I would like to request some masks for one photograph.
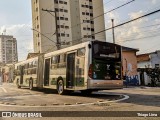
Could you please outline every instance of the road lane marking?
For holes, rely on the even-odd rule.
[[[33,106],[27,105],[23,106],[19,105],[8,105],[0,104],[0,106],[16,107],[35,107],[33,108],[38,107],[44,108],[45,107],[49,108],[58,107],[74,107],[79,106],[94,105],[98,103],[99,102],[95,102],[91,103],[83,103],[79,104],[65,105],[54,105],[53,107],[51,103],[50,106],[45,105],[47,106],[39,106],[41,105],[37,106]],[[119,102],[130,98],[129,97],[128,95],[118,94],[110,94],[113,95],[121,95],[125,97],[117,100],[107,101],[107,100],[99,103],[114,103]],[[14,96],[17,97],[23,97],[21,96]],[[31,96],[35,96],[37,95],[33,95]],[[109,95],[108,93],[107,95]]]
[[[1,87],[0,87],[6,94],[7,92],[7,90],[5,88]]]

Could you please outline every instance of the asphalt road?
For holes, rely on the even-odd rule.
[[[64,118],[69,120],[76,119],[86,119],[84,120],[90,119],[94,120],[101,119],[116,119],[120,120],[133,119],[139,120],[144,119],[158,120],[158,117],[138,117],[138,113],[142,113],[142,111],[151,111],[144,113],[148,114],[152,112],[151,116],[158,111],[160,111],[160,88],[137,87],[127,88],[116,90],[104,91],[96,92],[89,96],[83,95],[78,92],[73,93],[70,95],[57,95],[55,91],[46,89],[42,91],[31,91],[27,88],[17,89],[14,84],[3,84],[0,88],[0,111],[17,111],[21,112],[26,111],[30,112],[32,111],[36,112],[41,111],[43,115],[46,113],[52,116],[56,115],[59,117],[28,118],[24,118],[22,119],[34,119],[34,120],[38,119],[42,120],[45,119],[49,120],[54,118],[59,120]],[[133,117],[100,117],[103,116],[122,116],[133,115]],[[13,119],[17,120],[22,118],[4,118],[0,118],[0,120]],[[59,112],[52,112],[54,111],[61,111]],[[109,112],[113,110],[115,112]],[[130,110],[132,112],[126,112]],[[44,112],[48,110],[49,112]],[[59,116],[64,116],[60,118]],[[137,116],[135,117],[135,113]]]

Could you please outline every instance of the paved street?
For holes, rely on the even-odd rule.
[[[93,93],[92,95],[88,96],[82,95],[81,93],[77,92],[73,93],[70,95],[65,95],[61,96],[56,94],[56,91],[50,90],[37,91],[39,90],[30,91],[28,88],[17,89],[15,85],[11,84],[3,84],[0,88],[0,111],[107,111],[160,111],[160,88],[138,87],[126,88],[119,90],[114,90],[106,91],[108,90]],[[98,119],[106,119],[104,118],[99,118],[95,117],[91,119],[93,119],[97,120]],[[155,117],[155,118],[144,118],[146,119],[159,119]],[[141,118],[137,117],[134,119],[145,119]],[[122,117],[118,119],[128,119]],[[56,119],[61,119],[63,118],[56,117]],[[83,119],[79,117],[78,117],[75,118],[78,119]],[[73,117],[71,118],[66,118],[69,119],[74,119]],[[47,119],[51,119],[51,116],[50,118],[46,118]],[[89,118],[82,118],[84,119],[88,119]],[[43,120],[44,118],[39,118]],[[117,119],[119,118],[115,118],[113,119]],[[78,112],[77,115],[79,115]],[[2,118],[5,119],[7,118]]]

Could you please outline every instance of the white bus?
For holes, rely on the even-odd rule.
[[[31,89],[35,87],[40,88],[49,88],[56,89],[59,94],[63,94],[70,91],[79,90],[83,92],[91,93],[92,91],[112,89],[118,89],[123,87],[122,74],[122,62],[121,55],[122,53],[121,46],[111,43],[104,42],[98,41],[89,41],[91,42],[86,42],[69,47],[63,49],[48,53],[39,55],[37,57],[26,60],[15,65],[15,71],[16,75],[15,79],[18,87],[27,86]]]

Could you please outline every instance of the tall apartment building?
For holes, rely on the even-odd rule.
[[[14,36],[6,35],[2,35],[4,34],[0,35],[0,62],[3,63],[13,63],[18,61],[17,46],[17,42],[16,38],[12,37]]]
[[[105,32],[100,33],[95,35],[93,34],[105,29],[104,18],[103,0],[32,0],[32,16],[33,28],[34,50],[36,52],[49,52],[57,49],[56,45],[57,41],[58,40],[61,44],[61,48],[81,42],[94,39],[104,41],[106,40],[105,33]],[[55,11],[55,12],[50,12],[42,11],[42,8],[50,10]],[[56,27],[57,29],[57,36],[56,33]],[[101,17],[96,17],[99,16]]]

